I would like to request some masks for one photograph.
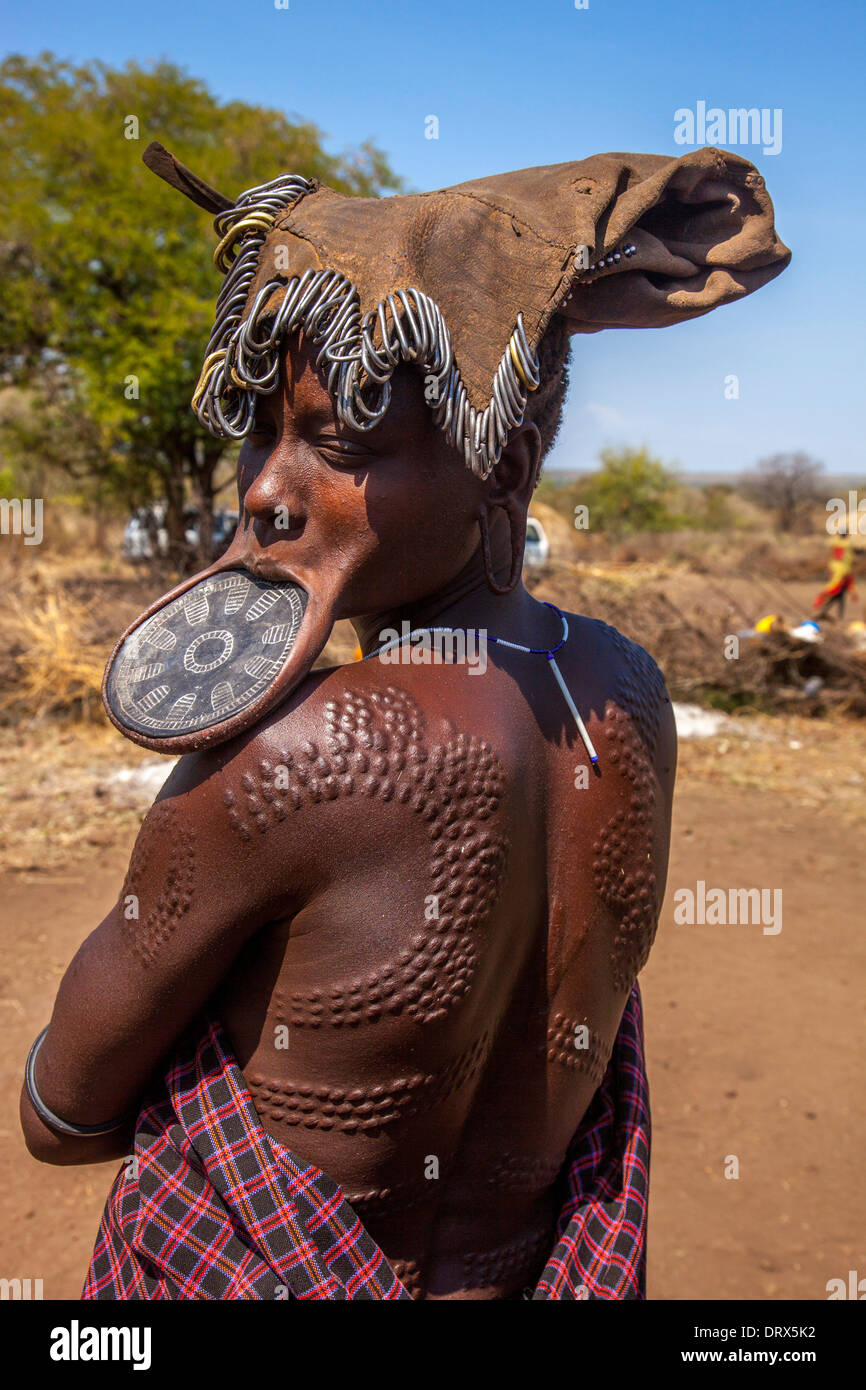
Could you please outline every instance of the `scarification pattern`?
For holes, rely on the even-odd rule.
[[[402,1284],[414,1299],[419,1299],[423,1297],[424,1289],[424,1279],[420,1265],[415,1260],[389,1259],[389,1263]]]
[[[288,1124],[323,1130],[336,1130],[346,1133],[378,1133],[384,1126],[412,1118],[448,1100],[475,1077],[489,1054],[491,1037],[487,1032],[445,1067],[433,1073],[418,1073],[367,1088],[346,1089],[325,1085],[297,1084],[252,1073],[248,1080],[257,1111],[262,1117]]]
[[[580,1070],[598,1084],[603,1077],[612,1049],[596,1031],[591,1028],[585,1019],[572,1019],[560,1013],[556,1013],[553,1022],[547,1029],[546,1054],[549,1061],[559,1063],[571,1070]],[[588,1044],[584,1049],[576,1046],[576,1029],[583,1024],[588,1029]]]
[[[656,663],[646,650],[628,639],[615,629],[604,624],[614,646],[625,662],[615,684],[615,699],[618,706],[630,715],[649,758],[655,753],[663,706],[668,700],[663,677]]]
[[[465,1177],[461,1179],[464,1184],[473,1188],[483,1188],[489,1191],[502,1190],[525,1193],[540,1193],[547,1190],[560,1173],[564,1160],[552,1158],[548,1155],[530,1155],[505,1152],[487,1166],[484,1173],[474,1177]]]
[[[153,808],[144,823],[134,848],[121,892],[121,904],[131,895],[135,895],[140,903],[148,899],[148,877],[152,873],[156,844],[171,843],[171,851],[162,886],[156,901],[142,920],[124,918],[124,926],[131,949],[144,965],[149,965],[188,911],[191,903],[195,860],[193,835],[171,804],[161,803]]]
[[[396,1212],[400,1214],[439,1199],[442,1183],[447,1176],[447,1169],[443,1166],[437,1179],[413,1178],[394,1182],[381,1188],[352,1192],[344,1190],[345,1198],[362,1219],[369,1220],[385,1217],[393,1218]]]
[[[554,1231],[546,1227],[537,1232],[487,1251],[466,1253],[463,1257],[464,1278],[467,1287],[479,1287],[499,1284],[520,1271],[528,1271],[548,1253],[554,1242]]]
[[[493,818],[502,796],[503,776],[498,760],[488,742],[455,730],[446,743],[428,747],[423,717],[413,698],[391,686],[385,692],[348,692],[324,705],[326,731],[323,749],[316,742],[304,742],[295,754],[281,750],[278,762],[261,761],[257,774],[244,773],[239,792],[227,790],[224,795],[231,826],[245,842],[273,828],[295,810],[350,794],[404,804],[427,824],[430,847],[430,892],[438,899],[438,918],[426,923],[397,956],[366,975],[336,983],[328,990],[274,992],[276,1019],[295,1027],[358,1026],[405,1013],[419,1023],[441,1020],[468,993],[477,961],[477,931],[498,900],[508,847]]]
[[[627,804],[607,822],[593,846],[593,869],[596,888],[604,903],[617,915],[618,923],[611,956],[615,986],[627,991],[646,962],[655,936],[660,908],[656,878],[652,865],[655,782],[651,760],[656,747],[663,704],[667,698],[662,676],[650,655],[610,627],[611,641],[624,660],[611,703],[606,707],[604,730],[608,745],[608,760],[630,785]]]

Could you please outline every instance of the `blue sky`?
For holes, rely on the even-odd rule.
[[[745,145],[729,146],[758,164],[774,201],[778,232],[795,256],[785,274],[746,300],[698,320],[662,330],[603,333],[575,339],[565,425],[548,467],[589,468],[604,444],[645,444],[666,461],[688,471],[740,471],[767,453],[802,448],[824,462],[829,472],[866,475],[863,372],[865,180],[861,161],[866,13],[862,1],[732,0],[715,6],[690,0],[592,0],[580,11],[572,0],[439,0],[434,4],[392,0],[292,0],[281,10],[271,0],[150,0],[145,6],[81,0],[70,6],[0,6],[5,51],[34,55],[46,49],[73,60],[100,59],[112,65],[167,57],[206,82],[218,96],[273,106],[316,122],[335,151],[372,138],[414,188],[427,189],[512,168],[577,159],[604,150],[682,154],[674,139],[674,111],[698,105],[782,109],[782,143],[776,155]],[[725,376],[739,377],[739,400],[724,399]],[[425,139],[425,117],[438,116],[439,140]]]

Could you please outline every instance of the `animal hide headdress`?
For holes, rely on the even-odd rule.
[[[361,431],[378,422],[389,405],[391,375],[400,361],[415,362],[428,376],[425,396],[447,438],[483,478],[495,466],[510,430],[522,421],[528,393],[538,386],[536,349],[554,314],[562,313],[573,333],[667,325],[709,312],[760,287],[786,267],[791,255],[775,234],[772,204],[760,174],[749,160],[714,148],[701,148],[676,158],[646,154],[601,154],[576,162],[520,170],[425,193],[379,198],[354,198],[292,173],[248,190],[233,203],[201,182],[159,145],[151,144],[143,156],[151,169],[215,215],[217,266],[226,274],[193,406],[203,425],[216,435],[241,438],[252,427],[256,394],[275,389],[281,339],[298,328],[316,345],[340,419]]]

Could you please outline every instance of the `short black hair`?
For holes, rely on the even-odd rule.
[[[566,320],[561,315],[554,315],[540,342],[537,352],[540,375],[540,384],[536,391],[529,394],[524,418],[525,423],[533,422],[541,434],[541,451],[537,482],[540,478],[543,462],[558,434],[561,425],[563,408],[569,380],[570,334]]]

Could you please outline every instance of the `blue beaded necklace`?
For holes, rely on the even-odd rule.
[[[562,635],[559,642],[551,648],[535,648],[524,646],[503,638],[485,634],[485,641],[528,654],[545,656],[548,661],[577,727],[593,766],[597,766],[599,759],[580,714],[565,682],[555,658],[568,639],[569,632],[566,617],[554,604],[545,601],[545,605],[558,615],[562,624]],[[470,633],[479,634],[480,629],[429,626],[418,628],[393,639],[362,659],[369,660],[425,632],[438,633]]]

